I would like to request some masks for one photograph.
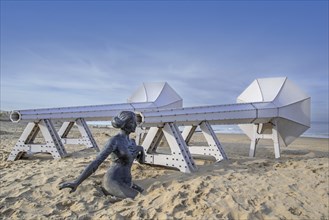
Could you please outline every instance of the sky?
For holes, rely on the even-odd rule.
[[[168,82],[183,99],[185,106],[193,106],[235,103],[238,96],[256,78],[279,77],[286,77],[312,97],[312,121],[328,121],[328,1],[155,1],[5,1],[1,0],[1,110],[9,110],[124,103],[143,82]]]

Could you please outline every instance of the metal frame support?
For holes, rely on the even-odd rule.
[[[145,137],[142,145],[144,148],[145,153],[146,155],[146,159],[145,157],[146,162],[153,163],[153,158],[150,156],[155,153],[156,153],[156,149],[158,146],[163,136],[162,128],[155,127],[151,127],[147,133]]]
[[[196,170],[196,166],[187,146],[176,124],[174,123],[166,123],[163,128],[153,127],[150,128],[143,142],[143,145],[145,153],[145,162],[151,164],[161,165],[169,167],[174,167],[185,173],[190,173]],[[162,154],[156,153],[156,149],[163,136],[164,136],[168,143],[171,150],[171,154]]]
[[[21,158],[26,154],[43,153],[50,153],[54,159],[59,159],[64,157],[68,154],[65,149],[64,144],[79,144],[84,145],[88,148],[93,148],[97,151],[99,151],[97,144],[93,137],[91,132],[87,124],[83,118],[79,118],[74,121],[64,122],[58,132],[55,129],[50,119],[44,119],[37,122],[29,122],[24,131],[16,144],[9,155],[8,160],[17,160]],[[80,133],[82,137],[80,138],[66,138],[74,125],[76,124]],[[45,144],[37,144],[33,142],[40,130],[46,142]]]
[[[37,122],[29,122],[24,131],[16,144],[9,155],[8,160],[14,161],[19,159],[25,155],[23,154],[46,153],[50,153],[54,159],[59,159],[65,157],[67,154],[63,144],[50,119],[44,119]],[[35,144],[34,141],[40,130],[46,142],[45,144]]]
[[[65,144],[75,144],[84,145],[88,148],[94,148],[99,153],[99,149],[97,144],[93,137],[91,132],[86,122],[83,118],[79,118],[74,121],[64,122],[58,132],[59,135],[64,145]],[[68,135],[72,128],[73,128],[74,124],[77,126],[79,131],[81,135],[81,138],[67,138]]]
[[[224,150],[210,124],[208,121],[203,121],[199,126],[208,144],[208,146],[189,146],[189,149],[191,153],[192,154],[210,156],[215,157],[216,161],[220,161],[224,159],[228,159],[228,158]],[[197,127],[198,126],[185,126],[182,135],[186,143],[187,144],[188,144]]]
[[[150,128],[137,127],[135,132],[136,136],[136,140],[135,138],[136,144],[141,145],[144,140],[149,129]]]
[[[279,139],[278,126],[275,120],[272,124],[272,133],[270,134],[262,134],[261,132],[263,124],[254,124],[253,127],[253,137],[251,140],[249,155],[251,157],[255,157],[257,145],[259,143],[260,139],[271,139],[273,142],[275,156],[276,160],[278,158],[280,158],[280,143]]]
[[[182,132],[182,136],[186,143],[187,144],[189,143],[193,135],[196,130],[197,126],[193,125],[189,125],[191,126],[184,126],[184,128]]]
[[[196,170],[196,166],[191,154],[211,156],[215,158],[217,162],[227,158],[226,154],[219,141],[209,122],[203,121],[199,126],[209,146],[188,146],[188,144],[195,131],[198,126],[185,126],[183,132],[181,132],[175,123],[167,123],[162,127],[149,127],[147,134],[143,133],[144,136],[142,146],[144,147],[145,155],[145,163],[167,166],[168,167],[174,167],[183,172],[189,173]],[[161,154],[156,152],[160,142],[164,136],[171,150],[171,154]]]

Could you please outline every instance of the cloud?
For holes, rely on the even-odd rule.
[[[329,118],[324,112],[328,112],[328,79],[327,70],[320,61],[313,60],[313,65],[307,63],[308,56],[304,55],[298,58],[288,53],[281,56],[277,53],[269,53],[265,55],[264,51],[256,49],[250,52],[242,51],[238,48],[222,47],[220,52],[216,50],[204,51],[196,51],[192,48],[188,50],[184,47],[172,48],[139,46],[129,43],[99,41],[96,47],[88,47],[50,42],[44,42],[25,45],[21,44],[6,51],[1,58],[1,87],[1,108],[6,110],[30,108],[107,104],[124,102],[142,82],[167,81],[182,97],[186,106],[202,105],[225,104],[235,103],[236,97],[256,78],[287,76],[304,90],[312,96],[312,112],[314,120],[321,120]]]

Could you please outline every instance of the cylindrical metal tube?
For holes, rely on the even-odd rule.
[[[150,127],[156,126],[160,127],[169,122],[174,122],[178,125],[197,125],[204,121],[207,121],[211,124],[233,124],[256,123],[265,123],[271,121],[273,118],[278,117],[278,109],[275,105],[270,102],[262,102],[261,105],[258,103],[241,103],[226,105],[205,106],[184,108],[170,109],[146,110],[139,113],[141,120],[141,126]],[[262,111],[262,115],[258,114]]]
[[[106,105],[84,106],[73,107],[55,108],[39,109],[17,110],[12,111],[10,115],[11,122],[27,121],[31,121],[45,119],[50,119],[67,120],[80,118],[84,118],[87,120],[94,120],[92,121],[103,120],[101,121],[111,120],[115,116],[122,111],[139,111],[147,109],[158,108],[153,102],[143,102],[139,103],[129,103]]]

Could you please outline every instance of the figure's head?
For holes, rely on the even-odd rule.
[[[130,132],[135,132],[136,126],[137,128],[136,116],[134,112],[128,111],[122,111],[119,115],[114,117],[112,121],[112,126],[116,128],[119,128],[127,132],[132,133]]]

